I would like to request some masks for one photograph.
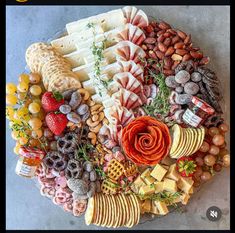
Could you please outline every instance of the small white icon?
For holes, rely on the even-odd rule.
[[[211,210],[210,212],[210,216],[214,218],[217,218],[218,214],[218,212],[217,211]]]

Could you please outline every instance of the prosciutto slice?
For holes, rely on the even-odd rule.
[[[130,23],[136,26],[141,27],[145,27],[149,24],[147,15],[141,10],[137,10],[137,7],[127,6],[122,9],[122,10],[127,23]]]
[[[126,89],[135,93],[136,94],[140,93],[143,89],[143,86],[140,81],[133,76],[130,72],[121,72],[123,73],[118,73],[113,76],[114,83],[115,82],[116,82],[118,86]]]
[[[127,61],[132,60],[136,63],[140,63],[141,62],[141,58],[143,58],[147,55],[146,54],[142,48],[136,45],[129,41],[120,41],[116,46],[116,59],[119,61]]]
[[[144,83],[144,75],[143,75],[144,73],[143,68],[138,64],[137,64],[133,61],[119,61],[118,63],[120,67],[122,73],[123,72],[129,72],[137,79],[142,83],[143,81]]]
[[[114,98],[118,106],[119,105],[120,105],[128,109],[128,110],[133,109],[142,105],[143,104],[142,101],[139,96],[132,92],[123,88],[122,87],[119,91],[114,94],[113,93],[113,98]]]
[[[130,41],[137,45],[141,45],[143,41],[144,41],[146,37],[143,31],[138,27],[131,24],[126,24],[126,28],[122,31],[118,33],[116,37],[117,39],[117,41]]]

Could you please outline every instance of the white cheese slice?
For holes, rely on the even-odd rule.
[[[104,13],[93,16],[83,19],[73,22],[66,24],[66,28],[68,33],[70,34],[74,32],[78,32],[82,31],[86,27],[88,23],[94,23],[96,26],[97,24],[104,28],[105,31],[115,28],[126,23],[126,20],[121,9],[116,9],[118,10],[114,10]]]
[[[88,73],[92,72],[94,68],[94,63],[95,62],[91,63],[80,66],[77,67],[72,69],[73,73],[74,71],[78,77],[80,81],[85,81],[89,79]]]
[[[51,45],[59,52],[62,54],[67,54],[72,52],[76,50],[76,45],[74,45],[93,37],[93,29],[91,28],[85,28],[85,30],[78,33],[79,32],[75,32],[71,34],[65,36],[51,41]],[[96,30],[96,34],[101,34],[104,32],[102,28],[98,25],[97,26],[95,30]]]

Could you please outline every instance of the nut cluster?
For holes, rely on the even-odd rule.
[[[180,30],[173,29],[169,24],[163,21],[159,22],[153,21],[148,26],[144,28],[144,33],[145,31],[146,38],[142,45],[142,47],[145,51],[147,55],[147,59],[150,58],[154,59],[153,63],[149,68],[153,67],[156,64],[161,61],[163,61],[164,65],[163,73],[166,75],[173,75],[175,71],[174,71],[178,64],[185,61],[192,60],[197,65],[206,65],[209,61],[209,57],[204,57],[202,52],[201,52],[199,47],[194,47],[191,39],[191,35],[184,32]]]

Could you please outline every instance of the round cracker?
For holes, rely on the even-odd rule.
[[[97,216],[98,214],[97,218],[96,225],[100,226],[101,224],[101,223],[103,216],[103,210],[104,212],[103,205],[103,201],[102,196],[104,195],[100,194],[98,196],[98,204],[99,202],[98,207],[98,211]]]
[[[186,138],[186,134],[184,128],[181,128],[182,132],[178,146],[174,153],[171,157],[174,158],[178,158],[179,155],[183,149],[183,148],[185,144]]]
[[[172,139],[172,143],[170,151],[170,155],[173,154],[174,154],[174,153],[178,147],[180,141],[182,136],[181,137],[182,133],[182,128],[177,124],[176,124],[172,126],[170,130],[171,137]]]
[[[107,195],[101,193],[101,194],[103,197],[103,203],[104,207],[103,216],[101,224],[102,227],[106,226],[109,214],[109,201],[107,199]]]
[[[125,196],[122,192],[120,195],[120,198],[122,205],[121,204],[123,211],[124,215],[123,213],[123,221],[122,226],[125,226],[126,225],[129,214],[129,209],[127,205],[126,198],[125,200]]]
[[[201,127],[197,130],[198,134],[198,143],[195,148],[195,150],[191,153],[193,154],[197,151],[198,151],[202,144],[204,140],[205,134],[205,128],[204,127]]]

